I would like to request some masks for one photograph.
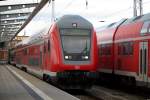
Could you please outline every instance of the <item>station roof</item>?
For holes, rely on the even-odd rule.
[[[39,3],[42,0],[0,0],[0,42],[4,42],[12,40],[16,34],[17,30],[18,31],[28,18],[35,8]]]

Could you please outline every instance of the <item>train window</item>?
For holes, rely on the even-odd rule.
[[[111,55],[111,44],[101,44],[100,47],[99,51],[99,55]]]
[[[50,40],[48,40],[48,53],[50,50]]]
[[[24,51],[24,55],[27,55],[27,48],[25,48]]]
[[[141,16],[137,16],[126,20],[123,24],[128,24],[134,22],[138,20],[140,20],[143,15]]]
[[[118,44],[118,54],[121,55],[133,55],[133,42],[126,42]]]
[[[39,58],[29,58],[29,65],[34,66],[39,66]]]
[[[117,23],[115,22],[110,24],[106,27],[111,27]]]
[[[145,21],[142,27],[141,32],[142,35],[148,33],[149,31],[150,21],[146,21],[146,23]]]
[[[134,17],[132,21],[135,21],[140,19],[143,15],[139,16]]]
[[[68,36],[72,35],[77,36],[90,36],[90,31],[89,30],[79,29],[61,29],[60,32],[60,34],[64,36],[64,35]]]
[[[46,53],[46,46],[44,42],[44,53]]]

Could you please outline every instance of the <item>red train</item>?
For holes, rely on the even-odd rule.
[[[46,35],[44,35],[41,33],[35,35],[31,37],[26,41],[24,41],[18,44],[18,45],[15,49],[15,60],[16,66],[17,66],[25,70],[33,73],[43,78],[43,80],[56,83],[64,88],[73,88],[71,89],[80,88],[86,88],[90,87],[93,83],[93,80],[97,77],[96,68],[98,56],[97,57],[98,52],[96,34],[92,25],[90,22],[80,16],[76,15],[65,15],[53,24],[50,28]]]
[[[125,19],[118,22],[113,23],[97,30],[97,36],[99,52],[99,64],[100,68],[98,68],[100,75],[100,79],[104,80],[120,80],[118,81],[123,82],[126,84],[132,85],[134,84],[142,86],[150,87],[150,37],[150,14],[144,14],[146,15],[139,16],[129,19]]]
[[[0,49],[0,64],[6,64],[8,61],[8,50],[6,49]]]

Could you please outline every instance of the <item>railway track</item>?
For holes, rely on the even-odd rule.
[[[94,95],[90,95],[92,94],[87,91],[83,90],[68,90],[70,91],[65,91],[68,93],[80,99],[81,100],[103,100],[99,98],[98,98]]]
[[[81,100],[101,100],[103,99],[98,99],[94,97],[86,95],[79,95],[75,97],[79,98]]]
[[[103,85],[99,86],[95,85],[92,89],[88,90],[90,92],[94,95],[97,96],[103,100],[150,100],[150,89],[142,87],[125,86],[123,85]]]
[[[136,90],[131,90],[129,89],[127,90],[131,92],[129,92],[122,90],[109,88],[98,86],[94,86],[93,88],[88,90],[82,91],[81,90],[77,91],[68,91],[70,92],[66,91],[69,93],[70,93],[70,94],[75,96],[81,100],[149,100],[150,98],[149,99],[148,94],[150,97],[149,93],[143,95],[143,92],[141,95],[141,92],[143,91],[139,90],[142,91],[140,92]],[[132,91],[136,91],[136,93],[134,92]]]
[[[81,100],[146,100],[140,96],[138,96],[131,94],[123,92],[118,90],[105,88],[104,87],[96,86],[95,86],[91,89],[87,90],[83,91],[84,90],[75,91],[73,90],[68,92],[67,90],[67,92],[74,96],[75,96]]]
[[[112,89],[107,88],[98,86],[95,86],[91,89],[86,91],[88,92],[92,95],[98,97],[96,98],[100,98],[102,100],[146,100],[141,96],[140,96],[133,94],[128,93],[120,90]]]

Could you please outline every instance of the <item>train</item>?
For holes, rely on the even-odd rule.
[[[150,36],[150,13],[142,15],[127,19],[123,19],[117,22],[112,23],[103,27],[99,28],[96,29],[97,36],[98,50],[98,60],[99,58],[98,64],[99,80],[103,80],[108,82],[111,81],[115,81],[119,82],[115,84],[123,83],[129,85],[135,86],[150,87]]]
[[[8,50],[6,49],[0,49],[0,64],[6,64],[8,61]]]
[[[97,42],[96,33],[94,29],[92,24],[89,21],[82,17],[78,15],[65,15],[59,19],[50,26],[46,32],[40,32],[17,44],[15,48],[12,50],[14,58],[12,60],[15,65],[25,71],[32,73],[47,82],[53,83],[55,84],[56,83],[58,87],[60,87],[64,89],[83,89],[90,88],[94,83],[94,81],[97,77],[97,72],[96,72],[98,60],[98,53]]]
[[[15,57],[14,48],[10,48],[9,50],[8,48],[8,64],[10,64],[14,66],[15,66]]]

